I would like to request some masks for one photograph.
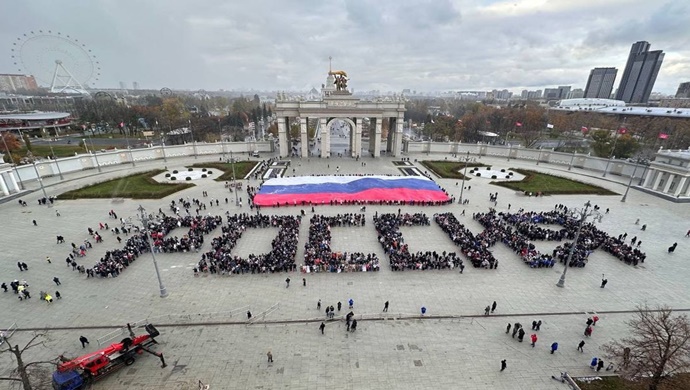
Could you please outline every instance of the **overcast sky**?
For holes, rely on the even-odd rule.
[[[55,49],[71,54],[72,49],[47,39],[29,41],[25,47],[25,64],[12,57],[33,32],[67,35],[90,48],[101,68],[97,87],[118,87],[120,81],[138,82],[141,88],[220,89],[245,89],[276,90],[317,88],[325,81],[329,56],[333,56],[333,68],[349,72],[351,89],[360,90],[400,91],[403,87],[419,91],[508,89],[514,91],[566,85],[584,89],[590,69],[597,66],[618,67],[617,87],[632,43],[639,40],[650,41],[653,50],[660,49],[667,53],[653,91],[674,94],[680,82],[690,81],[690,2],[686,0],[344,0],[164,0],[4,0],[0,2],[0,73],[12,73],[32,67],[51,73]],[[83,73],[81,66],[75,73]]]

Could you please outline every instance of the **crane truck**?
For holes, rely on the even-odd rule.
[[[118,343],[114,343],[104,348],[70,360],[61,356],[57,369],[52,376],[54,390],[76,390],[88,388],[89,385],[122,367],[131,365],[135,362],[137,355],[147,352],[161,359],[162,368],[167,367],[163,355],[153,351],[148,348],[157,343],[155,339],[160,333],[151,323],[144,326],[147,333],[136,337],[130,328],[130,336]]]

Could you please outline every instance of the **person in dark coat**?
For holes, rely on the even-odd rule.
[[[518,333],[518,338],[519,342],[522,342],[526,332],[525,333],[524,329],[520,328],[519,332]]]
[[[596,371],[598,372],[599,371],[604,367],[604,363],[603,359],[599,359],[598,364],[597,362],[597,367]]]
[[[677,242],[672,245],[672,246],[668,248],[668,253],[673,253],[675,250],[677,246]]]
[[[324,322],[322,322],[319,327],[319,328],[321,331],[322,335],[324,334],[324,330],[326,326]]]

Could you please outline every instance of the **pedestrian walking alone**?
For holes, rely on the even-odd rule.
[[[507,362],[505,359],[501,361],[501,367],[500,371],[502,372],[503,371],[507,368]]]
[[[321,300],[319,299],[317,303],[317,310],[321,310]]]
[[[488,316],[490,313],[491,308],[492,307],[488,306],[485,309],[485,316]]]
[[[354,303],[354,301],[351,297],[348,302],[349,304],[349,309],[353,309]]]
[[[338,302],[337,305],[338,312],[339,311],[341,310],[341,306],[342,306],[341,302]]]
[[[61,299],[61,295],[59,291],[55,291],[56,300],[57,299]]]
[[[536,334],[532,334],[531,337],[531,341],[532,341],[531,345],[534,349],[536,343],[538,339],[537,335]]]
[[[53,280],[55,283],[55,284],[59,286],[60,284],[61,286],[61,283],[58,277],[54,277]]]
[[[578,345],[577,350],[578,350],[582,353],[584,352],[583,350],[584,344],[585,346],[585,342],[583,339]]]
[[[553,354],[557,351],[558,347],[558,343],[557,342],[553,342],[555,343],[552,343],[551,348],[551,354]]]
[[[306,287],[306,282],[307,284],[306,279],[306,278],[303,278],[303,286]]]
[[[508,334],[510,332],[512,324],[511,326],[511,323],[508,323],[506,330],[506,332],[504,333]]]
[[[270,350],[267,353],[267,357],[268,363],[273,363],[273,356]]]
[[[79,341],[81,342],[82,346],[82,348],[85,348],[85,345],[90,343],[89,342],[88,340],[84,335],[80,336]]]
[[[290,278],[288,278],[290,277],[286,278],[285,283],[286,281],[286,288],[289,288],[290,282]]]
[[[497,306],[497,302],[495,301],[493,301],[491,308],[491,313],[495,313],[494,312]]]
[[[323,336],[324,333],[324,330],[326,326],[324,322],[322,322],[319,327],[320,330]]]
[[[384,304],[383,312],[388,312],[389,305],[389,301],[386,301]]]
[[[246,314],[247,314],[247,319],[250,320],[251,320],[252,316],[252,313],[248,310]]]

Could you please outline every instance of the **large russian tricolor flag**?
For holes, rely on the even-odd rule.
[[[272,206],[276,204],[300,204],[304,202],[316,204],[327,204],[331,201],[362,201],[367,202],[390,201],[406,201],[425,202],[430,201],[441,202],[449,200],[449,196],[433,181],[425,177],[381,176],[305,176],[301,177],[276,178],[267,180],[262,186],[254,198],[254,203],[259,206]]]

